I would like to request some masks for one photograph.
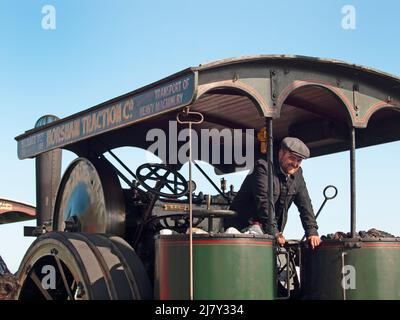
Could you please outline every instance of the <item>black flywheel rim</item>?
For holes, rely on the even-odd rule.
[[[104,235],[77,233],[52,232],[39,238],[32,244],[24,258],[18,273],[19,288],[18,299],[25,300],[111,300],[121,299],[152,299],[152,292],[150,283],[142,265],[131,247],[119,237],[117,241]],[[140,263],[133,265],[127,262],[135,259]],[[121,250],[121,244],[129,250]]]
[[[123,236],[125,227],[125,208],[122,191],[119,181],[116,175],[107,163],[103,160],[98,159],[94,160],[90,160],[83,158],[78,158],[72,162],[66,171],[63,177],[58,190],[55,205],[54,214],[53,229],[59,231],[75,231],[91,233],[108,233]]]

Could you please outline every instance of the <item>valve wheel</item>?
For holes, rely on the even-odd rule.
[[[136,175],[139,182],[148,192],[164,197],[169,198],[178,198],[183,196],[187,194],[188,190],[188,183],[186,179],[178,172],[170,167],[164,164],[144,164],[139,166],[136,172]]]

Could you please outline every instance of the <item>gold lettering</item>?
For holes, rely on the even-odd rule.
[[[182,83],[182,79],[171,84],[161,88],[155,90],[155,98],[157,99],[161,99],[177,93],[181,91]]]
[[[139,113],[141,117],[143,117],[153,113],[153,111],[155,106],[153,103],[151,104],[146,105],[141,108],[140,107]]]
[[[122,115],[124,120],[128,120],[132,118],[134,116],[132,115],[134,104],[132,99],[126,101],[124,106],[123,108]]]
[[[81,119],[82,125],[82,131],[83,135],[87,135],[86,134],[88,130],[88,116],[86,116]]]
[[[108,110],[107,125],[108,126],[115,125],[113,124],[121,122],[121,105],[114,105],[116,106],[112,106],[112,108]]]
[[[102,128],[104,128],[109,124],[107,123],[109,116],[109,108],[108,108],[102,111]]]
[[[54,128],[47,131],[47,146],[50,147],[55,146],[53,145],[58,145],[71,140],[79,136],[80,134],[80,124],[79,120],[75,120]]]
[[[11,211],[13,210],[13,205],[9,203],[5,202],[0,202],[0,210]]]

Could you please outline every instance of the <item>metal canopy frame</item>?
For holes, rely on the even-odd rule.
[[[398,127],[400,116],[400,78],[388,74],[360,66],[339,61],[298,56],[276,56],[257,56],[227,59],[187,69],[159,81],[76,114],[36,129],[32,129],[17,137],[19,159],[29,158],[56,148],[64,148],[81,155],[93,152],[100,154],[106,150],[95,138],[100,137],[110,149],[123,146],[134,146],[146,149],[150,143],[145,141],[145,128],[153,127],[168,129],[168,121],[174,120],[177,111],[189,106],[192,110],[201,112],[205,118],[204,123],[195,128],[250,128],[259,129],[265,125],[264,117],[274,118],[274,133],[276,142],[287,135],[295,135],[303,139],[310,148],[312,156],[316,156],[349,150],[348,128],[356,128],[357,147],[361,147],[393,141],[400,139]],[[231,171],[233,168],[218,168],[223,171]]]
[[[355,149],[393,141],[400,140],[400,78],[369,68],[340,61],[300,56],[274,55],[255,56],[227,59],[187,69],[147,86],[111,100],[79,113],[26,132],[15,138],[18,142],[18,157],[22,159],[36,156],[57,148],[72,150],[79,156],[100,155],[109,149],[125,146],[133,146],[147,149],[151,143],[145,140],[146,131],[152,126],[168,132],[169,121],[175,120],[176,113],[189,106],[190,110],[201,113],[205,120],[193,130],[218,128],[241,129],[250,128],[258,130],[265,126],[269,129],[268,147],[270,151],[266,156],[272,168],[272,145],[286,136],[296,136],[307,144],[313,157],[342,151],[350,150],[351,209],[351,233],[355,235],[356,198],[355,191]],[[232,172],[239,167],[234,164],[227,165],[223,162],[215,167],[223,173]]]

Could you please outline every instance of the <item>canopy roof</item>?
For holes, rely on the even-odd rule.
[[[310,148],[312,156],[329,154],[349,149],[349,134],[351,126],[356,128],[356,147],[363,147],[393,141],[400,139],[400,78],[380,71],[340,61],[299,56],[277,55],[260,55],[222,60],[187,69],[154,83],[81,112],[29,131],[17,137],[19,159],[28,158],[59,147],[70,150],[80,155],[91,153],[100,154],[109,149],[125,146],[133,146],[147,149],[154,141],[146,141],[146,134],[150,128],[159,128],[168,133],[170,120],[175,120],[177,112],[189,106],[192,111],[202,112],[205,122],[193,127],[196,131],[203,129],[261,129],[265,124],[265,117],[274,118],[274,137],[277,142],[287,135],[301,138]]]

